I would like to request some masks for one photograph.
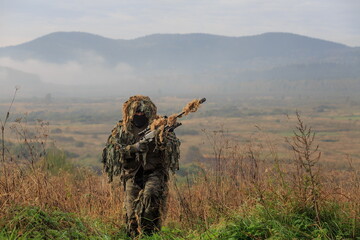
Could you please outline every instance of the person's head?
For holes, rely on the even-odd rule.
[[[150,123],[156,118],[157,110],[156,106],[154,104],[150,99],[149,97],[140,95],[136,95],[131,97],[123,104],[123,124],[126,131],[131,128],[132,125],[135,125],[137,127],[142,127]]]

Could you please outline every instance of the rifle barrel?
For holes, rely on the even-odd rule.
[[[201,104],[205,102],[206,100],[206,98],[203,98],[199,100],[199,104]],[[177,118],[181,118],[182,116],[185,112],[184,110],[183,112],[182,112],[175,117]]]
[[[202,98],[199,102],[201,104],[205,102],[206,100],[206,98]]]
[[[143,135],[150,130],[150,127],[148,127],[142,131],[138,134],[139,136]],[[181,118],[183,114],[184,116],[185,112],[186,111],[184,111],[180,113],[175,117],[177,118]],[[199,100],[199,104],[201,104],[205,102],[206,100],[206,98],[203,98]]]

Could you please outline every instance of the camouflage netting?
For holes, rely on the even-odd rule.
[[[183,111],[185,116],[189,114],[191,112],[195,112],[199,109],[200,105],[200,100],[198,99],[194,99],[194,100],[188,103],[183,109]]]
[[[157,130],[157,136],[156,141],[157,139],[159,143],[162,143],[164,139],[164,129],[167,123],[167,119],[163,117],[158,116],[158,118],[154,120],[152,124],[150,126],[150,130]]]
[[[123,116],[123,122],[124,130],[127,131],[131,129],[131,122],[136,111],[139,111],[144,112],[150,123],[155,119],[157,115],[156,116],[157,109],[153,102],[151,101],[149,97],[140,95],[136,95],[131,97],[123,104],[123,108],[122,112]]]
[[[123,126],[123,122],[119,121],[115,127],[113,129],[110,136],[108,138],[105,148],[103,149],[102,158],[103,168],[106,173],[107,173],[108,177],[108,181],[111,182],[113,181],[113,177],[121,175],[122,171],[122,161],[119,160],[125,158],[120,150],[121,147],[125,147],[120,144],[118,144],[118,139],[122,137],[120,134],[122,132],[121,130]]]
[[[158,128],[167,124],[167,119],[163,117],[157,116],[157,117],[152,123],[150,126],[150,130],[153,130],[158,129]]]
[[[148,117],[151,129],[158,129],[157,138],[155,138],[156,148],[162,152],[163,152],[163,164],[164,168],[169,169],[173,171],[178,170],[179,152],[180,141],[176,137],[174,133],[164,133],[164,128],[167,122],[166,118],[160,117],[156,115],[156,107],[147,96],[133,96],[123,104],[123,114],[124,120],[118,122],[112,131],[110,136],[108,138],[105,148],[103,149],[102,162],[104,166],[104,170],[108,175],[109,182],[113,181],[113,176],[121,176],[122,181],[124,181],[124,174],[126,175],[123,168],[124,163],[130,159],[140,164],[146,165],[146,154],[135,153],[131,153],[129,145],[136,143],[139,139],[134,134],[132,130],[132,120],[136,110],[142,111]]]
[[[110,135],[103,151],[102,160],[105,171],[108,175],[109,182],[113,181],[114,176],[119,176],[126,192],[124,202],[124,206],[126,210],[126,223],[127,233],[133,237],[143,233],[152,233],[161,230],[161,222],[166,208],[167,188],[169,176],[169,171],[174,172],[179,169],[180,148],[180,142],[173,131],[168,128],[164,129],[168,122],[167,117],[161,117],[156,115],[156,108],[149,98],[144,96],[133,96],[123,104],[123,121],[119,121],[112,131]],[[144,112],[149,121],[148,123],[151,131],[155,131],[155,137],[146,142],[139,133],[144,128],[137,128],[133,123],[134,115],[139,111]],[[140,151],[135,143],[140,142],[147,145],[147,150]]]
[[[114,176],[120,176],[123,182],[124,173],[122,167],[126,159],[132,159],[140,164],[146,164],[146,154],[142,154],[138,153],[132,155],[128,146],[136,142],[135,137],[131,132],[125,132],[123,129],[123,123],[121,120],[115,127],[109,137],[105,147],[103,150],[102,158],[102,162],[104,167],[104,171],[107,173],[109,182],[112,182]],[[164,153],[163,156],[163,165],[165,169],[169,169],[173,172],[179,169],[180,149],[180,142],[172,131],[168,133],[162,133],[158,135],[159,137],[155,139],[156,148]],[[159,128],[163,129],[164,125]]]
[[[179,140],[173,132],[171,132],[166,134],[166,139],[164,149],[166,149],[165,152],[165,156],[164,158],[166,159],[168,168],[174,173],[175,173],[175,171],[179,170],[180,149],[180,144],[181,144]]]
[[[176,122],[178,117],[178,114],[175,114],[171,115],[169,118],[168,116],[167,123],[169,126],[173,126]]]
[[[187,115],[191,112],[195,112],[199,109],[200,105],[200,100],[196,99],[194,99],[186,105],[183,109],[183,110],[182,114],[172,114],[170,117],[166,118],[158,116],[156,118],[153,122],[150,127],[151,130],[158,129],[158,133],[157,133],[159,141],[163,143],[164,135],[164,129],[166,125],[170,126],[174,126],[176,123],[178,118],[181,118],[184,114],[185,116]]]
[[[180,117],[179,114],[173,114],[169,117],[167,119],[167,125],[172,126],[176,123],[177,119],[177,118],[181,118],[184,114],[185,116],[187,115],[191,112],[196,112],[199,108],[201,104],[199,99],[194,99],[186,105],[183,109],[182,115]]]

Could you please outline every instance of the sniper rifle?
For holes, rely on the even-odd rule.
[[[150,142],[154,141],[155,138],[157,134],[157,129],[151,130],[151,128],[149,125],[147,128],[142,131],[138,133],[138,135],[140,138],[139,143]],[[166,124],[163,131],[164,133],[171,132],[178,127],[182,125],[183,124],[175,121],[175,123],[171,125],[170,126],[167,122]],[[186,112],[187,111],[184,111],[176,115],[174,120],[182,117]],[[201,104],[205,102],[207,98],[203,98],[199,100],[199,104]],[[167,119],[166,115],[164,118]]]

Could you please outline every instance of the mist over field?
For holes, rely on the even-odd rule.
[[[205,34],[157,34],[131,40],[115,40],[92,34],[77,32],[56,32],[16,46],[0,48],[0,79],[2,86],[0,94],[6,97],[13,89],[15,85],[21,86],[21,96],[26,97],[43,96],[49,93],[57,97],[104,97],[124,95],[145,94],[156,96],[184,96],[203,95],[237,97],[267,96],[280,97],[304,95],[315,97],[348,96],[356,96],[360,88],[360,48],[288,33],[268,33],[255,36],[241,37],[229,37]]]

